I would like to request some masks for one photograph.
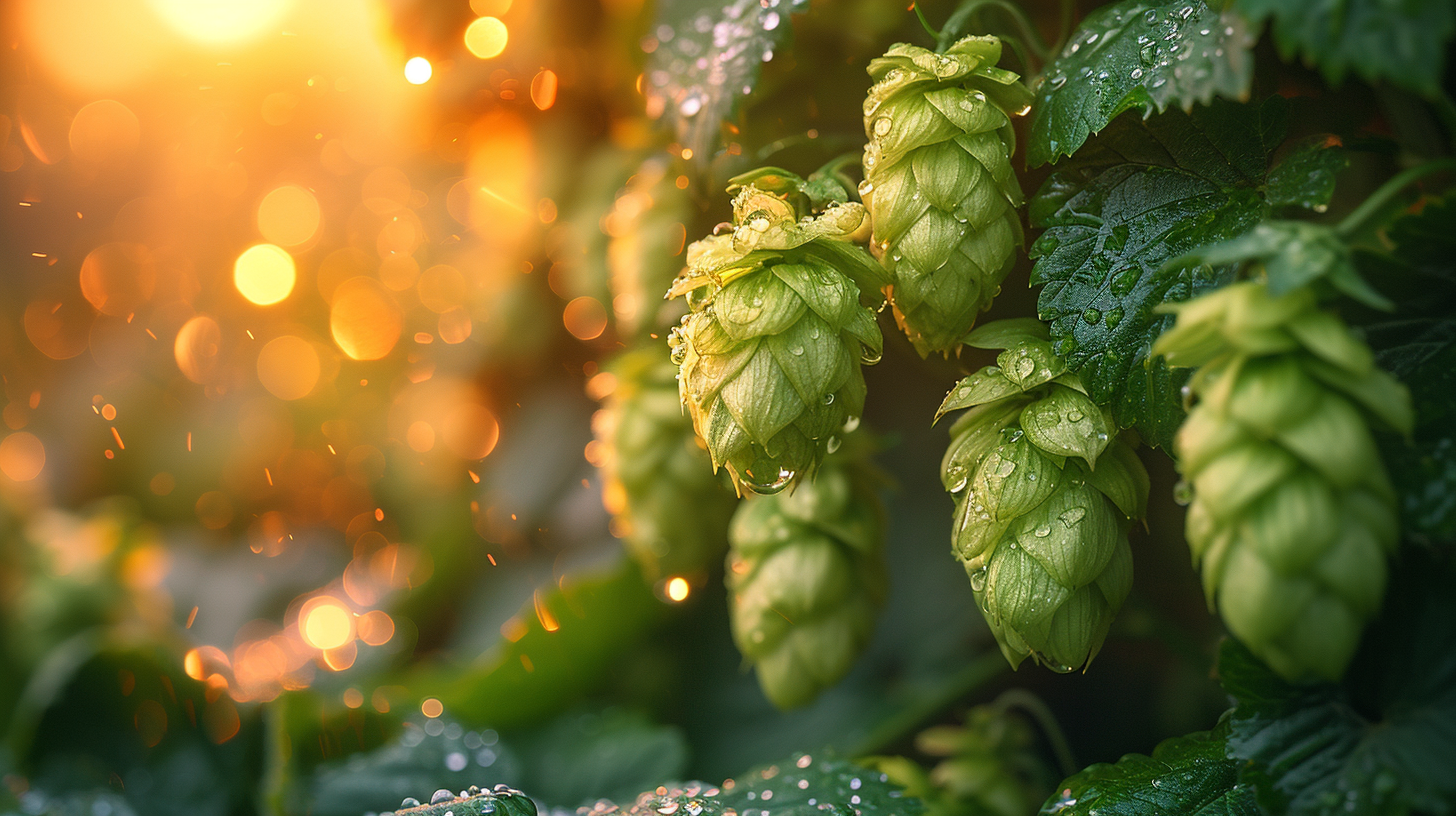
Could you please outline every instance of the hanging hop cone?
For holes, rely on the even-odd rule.
[[[890,295],[896,319],[921,355],[954,350],[998,292],[1023,238],[1018,210],[1023,198],[1010,162],[1015,139],[1009,115],[1024,112],[1032,98],[1014,73],[996,68],[1002,46],[996,37],[966,37],[939,55],[916,46],[898,44],[868,66],[874,83],[864,104],[866,136],[861,197],[873,218],[872,248],[893,280]]]
[[[726,548],[726,529],[736,501],[725,480],[714,473],[709,455],[703,450],[679,401],[675,367],[662,346],[654,344],[622,354],[607,370],[614,383],[602,409],[593,417],[593,431],[601,444],[599,460],[603,476],[603,503],[613,517],[613,532],[622,537],[649,577],[701,574]]]
[[[851,438],[842,452],[828,458],[814,480],[801,483],[791,492],[747,499],[732,518],[727,574],[733,636],[746,661],[754,665],[766,697],[784,710],[806,704],[844,675],[869,639],[887,587],[883,551],[884,519],[875,488],[875,475],[862,460],[863,438]]]
[[[1192,493],[1185,532],[1211,604],[1215,603],[1230,631],[1278,673],[1290,681],[1338,680],[1353,654],[1365,623],[1379,608],[1386,580],[1386,556],[1397,543],[1396,498],[1372,439],[1367,414],[1407,434],[1413,419],[1405,386],[1374,366],[1371,351],[1334,315],[1320,310],[1307,287],[1274,297],[1262,281],[1234,284],[1171,308],[1178,320],[1152,347],[1173,366],[1199,366],[1189,383],[1197,400],[1174,440],[1178,466]]]
[[[669,335],[673,358],[680,366],[680,394],[698,434],[705,440],[715,468],[726,466],[737,487],[765,494],[779,491],[816,467],[831,441],[848,422],[857,422],[864,406],[865,388],[860,366],[879,361],[883,342],[872,309],[860,304],[861,291],[875,292],[884,275],[863,250],[849,242],[867,232],[867,216],[860,204],[833,204],[820,215],[800,221],[786,200],[748,185],[735,197],[733,231],[696,242],[688,250],[688,269],[677,279],[668,296],[687,295],[691,311]]]
[[[963,726],[943,725],[924,730],[915,738],[916,749],[927,755],[945,757],[928,774],[932,784],[948,796],[951,812],[979,816],[1020,816],[1034,812],[1045,799],[1055,781],[1049,769],[1037,754],[1035,734],[1025,720],[1010,713],[1002,706],[993,704],[974,707],[968,712]]]
[[[1012,667],[1029,656],[1057,671],[1069,671],[1088,663],[1096,654],[1132,583],[1132,558],[1126,535],[1131,521],[1145,515],[1149,479],[1130,442],[1119,436],[1111,418],[1086,395],[1079,381],[1054,354],[1045,327],[1032,318],[988,323],[964,338],[967,345],[1004,349],[996,363],[964,379],[950,392],[937,415],[970,407],[951,429],[951,442],[942,464],[942,482],[956,500],[952,551],[966,568],[978,604]]]
[[[638,337],[664,325],[661,313],[668,308],[661,296],[681,269],[687,222],[692,221],[693,209],[688,191],[676,187],[669,163],[659,158],[645,161],[618,195],[611,210],[601,221],[607,236],[606,255],[612,299],[611,305],[620,337]]]

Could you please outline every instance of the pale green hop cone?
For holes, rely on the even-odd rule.
[[[715,467],[726,467],[738,487],[761,493],[778,492],[813,471],[846,423],[858,422],[866,393],[861,367],[879,360],[883,341],[872,309],[861,304],[862,291],[875,292],[884,275],[871,258],[851,241],[867,230],[864,208],[854,203],[832,205],[818,216],[801,221],[785,199],[748,186],[735,199],[734,230],[695,242],[688,251],[688,268],[674,284],[670,296],[686,295],[692,311],[670,335],[673,358],[680,366],[680,394],[697,432],[705,441]]]
[[[606,256],[612,300],[610,307],[615,318],[619,337],[642,337],[676,319],[676,314],[663,320],[663,313],[672,309],[663,300],[662,296],[682,268],[687,224],[692,220],[694,212],[689,192],[677,187],[670,165],[662,159],[652,159],[643,163],[615,199],[612,209],[602,220],[602,228],[607,235]]]
[[[593,417],[593,431],[601,444],[599,461],[603,477],[603,503],[613,517],[613,532],[621,537],[648,577],[700,575],[723,556],[729,519],[737,501],[726,480],[714,473],[708,453],[702,448],[679,401],[676,372],[665,348],[656,343],[622,354],[607,369],[612,385],[601,410]]]
[[[1032,98],[1014,73],[996,68],[1002,45],[996,37],[966,37],[940,55],[913,45],[898,44],[868,66],[874,83],[864,104],[866,136],[861,196],[873,219],[872,249],[893,279],[889,292],[896,319],[921,355],[955,349],[998,292],[1024,239],[1018,210],[1023,197],[1010,163],[1015,138],[1010,117],[1026,110]]]
[[[754,665],[764,694],[779,708],[803,706],[840,679],[869,640],[887,587],[883,553],[884,517],[875,487],[876,477],[853,447],[863,439],[851,439],[843,451],[828,458],[814,479],[799,484],[792,492],[750,498],[741,504],[731,523],[727,578],[733,636],[746,661]]]
[[[1386,558],[1398,542],[1396,498],[1371,436],[1368,416],[1407,434],[1413,418],[1405,386],[1374,366],[1372,352],[1334,315],[1320,310],[1307,287],[1273,297],[1262,282],[1239,282],[1171,308],[1179,317],[1152,347],[1174,366],[1199,366],[1189,383],[1197,399],[1174,442],[1179,469],[1193,491],[1186,524],[1187,539],[1211,603],[1215,603],[1230,631],[1282,676],[1291,681],[1338,680],[1352,657],[1366,622],[1379,610],[1386,581]]]
[[[970,408],[951,428],[951,442],[942,463],[942,481],[956,501],[952,551],[967,569],[977,602],[1012,667],[1029,657],[1059,672],[1085,666],[1096,655],[1132,583],[1132,558],[1126,535],[1132,520],[1145,516],[1149,479],[1129,440],[1120,436],[1110,417],[1085,394],[1079,381],[1053,352],[1045,327],[1033,319],[988,323],[965,337],[966,344],[984,348],[1004,348],[996,363],[964,379],[949,393],[938,414]]]

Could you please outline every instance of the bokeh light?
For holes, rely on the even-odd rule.
[[[140,142],[140,124],[135,114],[124,104],[114,100],[104,99],[89,103],[78,111],[71,123],[68,135],[68,141],[73,155],[82,162],[99,165],[123,161],[136,151]]]
[[[273,395],[284,400],[296,400],[308,395],[318,382],[321,371],[319,356],[312,344],[296,336],[284,335],[269,341],[258,354],[257,371],[260,382]]]
[[[590,296],[581,296],[569,301],[563,312],[563,322],[568,332],[579,340],[594,340],[603,333],[607,324],[607,316],[605,308],[599,300]]]
[[[280,247],[272,244],[256,244],[239,255],[234,265],[234,282],[237,289],[247,300],[257,305],[271,305],[286,299],[295,287],[296,269],[291,255]]]
[[[32,481],[39,476],[45,466],[46,454],[44,445],[39,438],[28,432],[20,431],[6,436],[0,443],[0,471],[8,478],[18,482]]]
[[[429,81],[433,74],[433,67],[427,58],[417,56],[410,59],[405,63],[404,72],[406,80],[412,85],[422,85]]]
[[[308,242],[318,231],[321,215],[319,204],[314,195],[308,190],[296,185],[284,185],[270,191],[259,203],[257,213],[257,223],[260,234],[269,242],[284,247],[294,247]]]
[[[690,595],[690,583],[684,578],[680,576],[674,576],[667,581],[666,588],[666,594],[669,599],[674,602],[682,602]]]
[[[492,16],[483,16],[471,22],[464,32],[464,42],[468,50],[477,58],[488,59],[498,56],[504,51],[508,42],[508,28],[499,18]]]
[[[333,338],[341,350],[353,360],[376,360],[385,357],[394,347],[402,332],[403,322],[399,307],[380,283],[372,278],[359,276],[349,279],[335,288],[330,314],[330,327]]]
[[[133,313],[152,297],[156,283],[156,272],[153,256],[144,245],[116,242],[101,245],[87,254],[80,271],[80,284],[83,296],[99,311],[107,315],[125,316]]]
[[[166,24],[186,38],[202,43],[215,44],[239,43],[256,37],[280,21],[290,6],[288,0],[148,0],[149,4]]]
[[[323,595],[311,599],[304,604],[299,614],[299,630],[304,640],[312,647],[322,650],[338,649],[353,640],[355,631],[352,612],[337,599],[331,596]]]
[[[217,372],[222,341],[221,330],[216,320],[206,314],[191,317],[179,330],[174,342],[174,355],[178,368],[189,380],[199,384],[209,383]]]

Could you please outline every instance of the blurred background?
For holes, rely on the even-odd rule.
[[[1206,675],[1213,632],[1177,534],[1180,510],[1166,499],[1135,539],[1139,584],[1100,659],[1084,677],[1006,671],[947,546],[951,504],[936,474],[946,434],[926,421],[955,377],[986,359],[920,360],[886,318],[886,358],[869,371],[868,421],[886,440],[878,462],[889,476],[891,596],[870,650],[846,680],[805,710],[780,714],[765,701],[730,640],[720,565],[696,574],[645,576],[629,561],[606,509],[591,416],[615,385],[608,363],[634,337],[662,342],[657,294],[681,265],[684,246],[729,217],[725,179],[765,162],[804,173],[861,144],[865,65],[892,42],[927,38],[899,0],[676,2],[601,0],[18,0],[0,5],[0,567],[4,807],[30,812],[363,813],[441,788],[508,781],[564,809],[684,777],[719,779],[797,750],[829,745],[850,754],[911,751],[914,732],[1017,685],[1044,697],[1071,736],[1079,762],[1103,760],[1212,723],[1224,701]],[[994,315],[1032,314],[1024,263],[1008,282]],[[1172,481],[1164,456],[1153,455],[1155,478]],[[943,20],[951,4],[926,3],[930,17]]]

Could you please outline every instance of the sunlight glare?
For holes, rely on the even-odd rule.
[[[290,5],[289,0],[147,0],[153,9],[169,27],[186,38],[200,43],[212,45],[241,43],[260,35],[282,18]]]
[[[412,85],[422,85],[431,79],[433,71],[431,64],[426,58],[417,56],[408,60],[405,65],[404,72],[406,80]]]
[[[234,280],[236,288],[248,300],[257,305],[271,305],[286,299],[294,288],[296,273],[293,258],[281,247],[271,244],[257,244],[244,251],[238,258],[234,267]]]

